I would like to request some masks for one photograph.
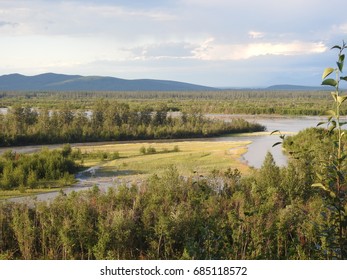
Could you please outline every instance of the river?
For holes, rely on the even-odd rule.
[[[273,144],[280,141],[279,135],[270,135],[271,132],[275,130],[279,130],[283,133],[288,135],[293,134],[310,127],[315,127],[320,122],[325,120],[327,118],[317,117],[270,117],[244,116],[243,118],[251,122],[256,122],[264,125],[267,129],[268,134],[264,135],[246,136],[227,136],[218,138],[219,141],[243,141],[247,140],[252,142],[248,147],[248,151],[243,155],[243,159],[248,165],[256,168],[260,168],[267,152],[271,152],[277,165],[284,166],[287,164],[287,157],[283,154],[281,145],[272,147]],[[224,118],[228,116],[225,114]]]

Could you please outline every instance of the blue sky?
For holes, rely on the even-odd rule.
[[[289,1],[269,0],[150,0],[146,1],[108,0],[67,1],[57,0],[44,1],[40,0],[12,1],[0,0],[0,75],[14,73],[33,75],[48,72],[72,74],[110,76],[128,79],[146,78],[175,80],[211,86],[256,87],[283,84],[319,85],[322,72],[325,67],[334,66],[337,51],[331,51],[330,47],[347,39],[347,21],[344,0],[293,0]]]

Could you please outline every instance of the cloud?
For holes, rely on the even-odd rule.
[[[301,71],[304,77],[310,70],[331,65],[328,60],[323,61],[328,65],[318,65],[323,56],[335,59],[334,54],[327,51],[327,47],[340,43],[347,32],[347,26],[344,9],[335,9],[333,18],[327,11],[326,3],[322,0],[295,0],[282,2],[275,0],[240,1],[220,0],[150,0],[146,1],[110,0],[51,0],[32,0],[0,1],[0,44],[2,48],[0,55],[2,72],[19,72],[22,68],[29,74],[51,71],[70,72],[93,75],[118,75],[129,78],[160,78],[215,85],[235,84],[247,86],[244,76],[254,71],[258,77],[252,83],[260,85],[260,78],[269,83],[268,74],[274,79],[284,80],[288,73],[306,65],[312,66],[306,71]],[[330,0],[329,5],[336,6],[341,5],[341,0]],[[239,75],[236,70],[243,69]],[[298,65],[291,65],[295,61]]]
[[[274,42],[253,43],[241,44],[219,44],[214,38],[210,38],[205,41],[197,48],[193,51],[195,58],[205,60],[239,60],[248,59],[252,57],[266,55],[281,55],[286,56],[301,55],[326,52],[327,48],[322,42],[315,43],[298,41],[278,43]]]
[[[176,59],[193,58],[193,54],[192,52],[196,46],[190,43],[186,42],[162,42],[160,43],[143,45],[133,48],[129,49],[125,49],[125,51],[129,51],[132,53],[133,59],[140,59],[144,60],[153,59],[162,59],[167,58]]]
[[[339,32],[345,34],[347,34],[347,23],[344,23],[334,28],[338,31],[336,32]]]
[[[10,27],[12,29],[18,26],[18,23],[14,22],[6,21],[0,21],[0,28],[6,28]]]
[[[5,21],[0,21],[0,27],[7,26],[15,26],[18,24],[16,23]]]
[[[249,31],[248,34],[251,39],[259,39],[264,37],[266,35],[262,32],[253,31]]]
[[[17,22],[16,34],[7,29],[7,34],[12,36],[23,35],[40,35],[53,36],[57,35],[80,36],[111,36],[126,40],[134,40],[134,34],[143,35],[144,36],[155,33],[163,24],[170,25],[176,20],[178,16],[167,9],[143,5],[134,7],[123,2],[123,5],[117,4],[123,1],[54,1],[30,0],[28,1],[6,1],[4,5],[0,8],[0,17],[3,24],[12,22],[13,21]],[[2,34],[6,33],[3,29]]]
[[[94,4],[93,5],[83,6],[80,7],[83,13],[94,14],[95,18],[102,17],[110,18],[119,17],[126,18],[127,20],[132,19],[146,18],[151,20],[160,21],[169,21],[177,19],[177,16],[169,12],[158,9],[130,9],[126,7],[120,6],[102,5],[102,6]]]

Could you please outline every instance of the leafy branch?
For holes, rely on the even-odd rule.
[[[328,121],[318,123],[317,126],[324,124],[328,125],[328,133],[333,136],[333,144],[336,152],[326,164],[323,169],[323,174],[316,174],[320,181],[312,185],[322,190],[327,204],[327,208],[331,218],[329,226],[333,230],[335,238],[332,238],[327,247],[333,257],[342,259],[346,256],[347,236],[346,197],[345,160],[347,156],[344,151],[344,144],[343,140],[345,133],[342,128],[347,122],[341,122],[341,114],[340,110],[341,106],[347,99],[347,95],[342,95],[340,88],[340,81],[347,81],[347,76],[342,76],[344,66],[345,56],[344,52],[347,46],[344,41],[341,46],[335,44],[331,49],[338,49],[338,58],[335,68],[331,67],[326,68],[322,75],[322,85],[330,86],[335,89],[331,93],[334,104],[334,110],[327,111],[328,117]],[[334,78],[331,76],[335,74]]]
[[[276,133],[279,133],[279,137],[282,141],[277,142],[272,145],[272,147],[274,147],[278,145],[283,144],[283,142],[285,138],[285,134],[281,133],[280,130],[275,130],[271,132],[270,135],[272,135]]]

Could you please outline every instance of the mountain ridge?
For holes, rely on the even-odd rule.
[[[9,90],[10,91],[196,91],[201,90],[205,91],[214,90],[221,90],[217,88],[182,82],[167,80],[145,79],[138,79],[130,80],[106,76],[89,76],[73,75],[50,73],[46,73],[30,76],[15,73],[0,76],[0,90],[3,91]]]
[[[307,86],[288,84],[279,84],[266,87],[249,88],[247,87],[212,87],[170,80],[146,79],[125,79],[107,76],[90,76],[74,75],[50,73],[44,73],[32,76],[28,76],[17,73],[13,73],[0,76],[0,91],[209,91],[232,90],[290,90],[294,91],[305,90],[328,90],[327,86]]]
[[[279,85],[274,85],[264,88],[267,90],[324,90],[327,88],[324,86],[304,86],[300,85],[284,84],[277,84]]]

